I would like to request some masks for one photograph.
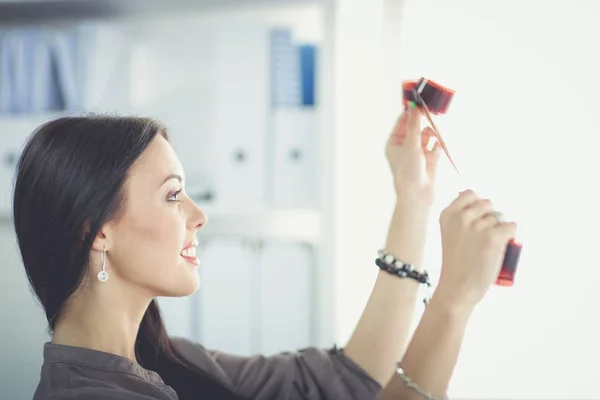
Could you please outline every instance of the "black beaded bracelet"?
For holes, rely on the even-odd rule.
[[[415,270],[412,265],[395,258],[384,250],[379,250],[378,253],[379,257],[375,261],[376,265],[382,270],[401,278],[411,278],[422,284],[426,285],[429,290],[432,286],[427,271],[421,273]],[[429,291],[427,295],[423,301],[425,305],[428,303],[431,296]]]

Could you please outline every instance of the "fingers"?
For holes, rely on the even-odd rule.
[[[417,108],[408,108],[406,113],[408,114],[407,121],[406,137],[405,142],[407,147],[417,148],[421,148],[421,126],[420,128],[421,120],[421,111]]]
[[[435,136],[435,135],[432,128],[428,126],[428,127],[424,128],[421,133],[421,146],[426,152],[428,148],[431,138]]]
[[[508,229],[507,233],[514,235],[516,226],[513,222],[506,222],[502,213],[494,210],[493,203],[488,199],[481,199],[470,189],[460,193],[458,197],[449,205],[445,211],[452,213],[460,213],[461,221],[466,225],[473,225],[473,227],[479,231],[491,228],[502,227],[502,231]]]
[[[479,198],[474,191],[470,190],[466,190],[461,192],[457,198],[443,211],[448,214],[452,214],[460,211],[469,206],[478,200]]]
[[[409,115],[408,114],[408,109],[399,116],[393,129],[390,138],[390,143],[395,144],[402,144],[406,137],[408,119]]]
[[[475,229],[480,231],[500,225],[504,222],[501,216],[502,214],[494,210],[492,202],[488,199],[480,199],[475,192],[471,190],[464,190],[442,213],[441,218],[448,218],[453,215],[459,218],[463,226],[467,226],[472,225]]]
[[[420,130],[421,115],[419,109],[407,108],[399,117],[390,136],[390,143],[400,145],[404,144],[408,146],[417,147],[417,141],[422,148],[426,148],[430,140],[434,135],[433,131],[430,127]]]
[[[483,236],[486,240],[483,245],[488,249],[495,251],[500,251],[504,252],[510,240],[514,238],[516,233],[516,224],[513,222],[496,222],[496,225],[494,225],[485,230],[479,232],[478,234]]]
[[[462,222],[466,225],[470,225],[475,223],[480,220],[486,215],[494,212],[493,206],[490,200],[486,199],[479,199],[468,206],[464,210],[461,216]]]
[[[432,180],[436,178],[437,167],[440,157],[442,153],[441,145],[436,142],[433,147],[431,151],[424,149],[426,162],[426,171],[428,175]]]
[[[492,211],[485,214],[482,217],[475,221],[473,223],[474,228],[479,231],[483,231],[492,228],[501,224],[501,221],[499,221],[496,212]]]
[[[473,223],[474,228],[479,232],[486,232],[490,239],[490,245],[495,245],[506,246],[510,239],[514,238],[516,233],[516,224],[513,222],[504,222],[502,218],[498,216],[498,212],[493,211],[485,214]]]
[[[493,206],[490,200],[486,199],[480,199],[471,189],[460,193],[458,197],[444,210],[440,216],[440,222],[442,230],[442,234],[451,235],[464,235],[468,242],[482,250],[499,257],[500,252],[505,251],[506,247],[511,239],[515,238],[517,225],[513,222],[505,222],[502,214],[494,210]]]
[[[494,228],[498,235],[500,240],[504,243],[508,243],[509,240],[515,237],[517,229],[516,223],[512,222],[503,222]]]

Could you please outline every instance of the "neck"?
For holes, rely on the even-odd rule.
[[[131,290],[118,290],[114,282],[112,286],[99,286],[105,284],[93,284],[89,287],[84,287],[69,300],[56,323],[52,340],[52,343],[86,348],[118,355],[136,362],[135,349],[136,339],[143,316],[151,300],[145,297],[136,298],[122,295],[122,293],[131,293]]]

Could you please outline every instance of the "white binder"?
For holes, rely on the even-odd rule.
[[[274,111],[273,118],[274,159],[273,172],[274,180],[273,184],[274,204],[281,207],[311,207],[317,205],[318,181],[317,177],[318,165],[317,143],[318,121],[317,114],[314,108],[283,108]]]
[[[312,272],[314,261],[311,248],[302,244],[275,242],[267,244],[262,250],[260,257],[260,284],[261,302],[260,315],[261,353],[269,355],[285,351],[293,351],[308,347],[311,343],[312,325],[311,321],[312,291]]]
[[[215,38],[216,70],[215,114],[213,135],[215,139],[215,163],[214,167],[216,187],[215,200],[222,205],[260,205],[264,202],[266,165],[265,145],[269,107],[269,32],[266,26],[247,23],[236,23],[219,28]]]
[[[257,350],[253,345],[253,320],[251,299],[252,263],[250,250],[240,241],[214,239],[209,241],[199,249],[201,284],[198,298],[199,304],[199,319],[198,328],[201,343],[208,348],[240,355],[249,355]]]

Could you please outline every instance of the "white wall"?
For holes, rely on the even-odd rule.
[[[599,300],[594,287],[600,276],[595,270],[594,232],[589,229],[598,223],[594,183],[598,162],[593,153],[599,141],[592,119],[598,103],[596,95],[599,88],[597,74],[600,61],[592,54],[598,32],[595,22],[600,14],[598,3],[586,1],[558,2],[528,1],[480,2],[468,0],[449,2],[429,0],[407,2],[403,48],[405,64],[404,75],[426,74],[457,89],[456,100],[446,121],[446,135],[474,188],[488,195],[521,224],[521,235],[525,245],[515,288],[493,290],[472,321],[453,385],[455,395],[479,397],[598,398],[600,389],[594,365],[600,351],[593,339],[599,332],[594,315]],[[429,15],[430,21],[422,36],[417,35],[417,27],[422,25],[423,15]]]
[[[458,90],[448,115],[438,118],[440,128],[465,175],[465,182],[456,181],[448,164],[443,165],[437,211],[465,184],[494,200],[497,206],[520,224],[520,237],[525,243],[515,288],[494,288],[471,321],[450,394],[457,398],[600,398],[600,381],[595,379],[600,348],[595,344],[600,332],[596,319],[600,297],[595,287],[600,277],[596,252],[598,216],[597,172],[600,162],[596,154],[599,140],[594,118],[598,105],[600,59],[596,56],[600,3],[582,0],[569,2],[515,1],[494,2],[470,0],[407,0],[403,14],[398,73],[406,80],[425,76]],[[339,339],[347,339],[358,316],[374,274],[373,255],[382,242],[388,216],[389,181],[381,149],[388,131],[381,109],[386,107],[379,93],[376,60],[380,55],[377,40],[377,6],[371,1],[343,1],[338,29],[347,35],[338,48],[337,58],[344,66],[335,84],[339,94],[336,119],[337,157],[337,223]],[[427,266],[435,270],[439,266],[438,230],[432,230]]]
[[[383,120],[381,67],[382,45],[381,38],[382,2],[373,0],[337,1],[335,24],[336,44],[334,61],[336,66],[334,85],[335,96],[334,125],[334,185],[335,267],[337,340],[341,345],[347,341],[359,317],[375,277],[374,256],[383,243],[391,195],[388,173],[384,157],[384,145],[387,127]]]

